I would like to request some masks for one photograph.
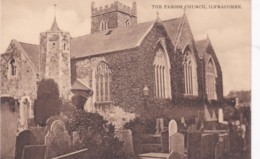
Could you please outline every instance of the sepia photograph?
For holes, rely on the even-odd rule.
[[[0,151],[1,159],[251,159],[251,30],[251,0],[85,0],[1,0],[1,10],[0,85],[1,116]]]

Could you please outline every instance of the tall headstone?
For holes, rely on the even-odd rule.
[[[36,138],[34,134],[29,130],[25,130],[21,132],[20,132],[16,139],[16,148],[15,159],[22,159],[23,151],[24,151],[24,147],[30,145],[35,145],[36,141]]]
[[[175,120],[171,120],[169,123],[169,128],[168,126],[169,130],[169,151],[170,153],[173,149],[173,144],[174,146],[173,140],[173,136],[177,134],[178,129],[177,124]]]
[[[164,127],[164,122],[163,118],[157,118],[156,121],[156,134],[159,134],[163,131]]]
[[[171,120],[169,123],[169,137],[172,136],[177,133],[178,129],[177,124],[175,120]]]
[[[46,153],[46,158],[50,158],[54,157],[68,153],[70,147],[71,139],[71,138],[66,130],[65,125],[62,120],[56,120],[52,122],[52,123],[49,131],[45,137]]]
[[[218,111],[218,121],[219,123],[223,123],[224,119],[223,109],[221,107]]]
[[[0,116],[1,120],[0,119],[1,124],[0,141],[1,146],[0,158],[7,158],[7,159],[16,157],[15,156],[15,144],[17,129],[17,125],[14,123],[18,123],[18,114],[15,110],[15,102],[13,98],[11,97],[1,97],[0,99],[1,103],[0,110],[1,108],[1,112]]]

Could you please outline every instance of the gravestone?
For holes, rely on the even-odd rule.
[[[11,97],[2,97],[4,96],[0,97],[1,106],[0,107],[1,112],[0,116],[1,120],[0,121],[1,125],[0,134],[0,142],[1,146],[0,154],[0,158],[11,158],[13,159],[15,156],[15,146],[17,129],[17,125],[13,123],[18,123],[18,114],[15,109],[16,104],[15,100]]]
[[[220,108],[218,111],[218,121],[219,123],[223,123],[224,119],[223,109]]]
[[[75,131],[72,133],[73,145],[75,145],[80,142],[80,137],[78,132]]]
[[[134,155],[133,140],[132,135],[132,131],[128,129],[126,130],[119,130],[116,135],[118,137],[119,141],[122,141],[123,143],[122,147],[122,151],[126,154],[130,155]]]
[[[66,130],[64,122],[60,120],[56,120],[52,122],[50,129],[45,137],[46,153],[46,158],[50,158],[65,154],[69,152],[70,146],[71,138]]]
[[[171,120],[169,123],[169,137],[172,136],[177,133],[178,129],[177,124],[175,120]]]
[[[23,151],[22,158],[23,159],[45,159],[45,154],[46,146],[44,145],[28,145],[26,146],[25,146]]]
[[[170,153],[173,149],[173,146],[174,144],[172,140],[174,135],[176,134],[178,130],[176,121],[175,120],[171,120],[169,123],[169,128],[168,126],[169,130],[169,151]]]
[[[178,129],[177,124],[175,120],[171,120],[169,124],[169,153],[174,152],[174,156],[182,158],[184,155],[184,134],[178,133]]]
[[[157,118],[156,121],[156,134],[159,134],[163,131],[164,127],[164,122],[163,118]]]
[[[25,146],[30,145],[34,145],[36,143],[36,139],[34,134],[29,130],[25,130],[21,132],[20,132],[16,139],[16,152],[15,159],[22,159],[22,157],[23,151]]]

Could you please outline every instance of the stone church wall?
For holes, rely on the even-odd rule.
[[[22,53],[15,45],[11,44],[13,48],[11,52],[6,54],[2,55],[1,60],[1,94],[7,94],[16,98],[20,99],[24,96],[29,96],[31,101],[33,101],[36,97],[36,92],[37,88],[36,81],[36,74],[32,67],[28,61],[28,59]],[[16,60],[17,64],[17,76],[10,79],[8,77],[8,63],[11,57],[12,57]]]
[[[155,49],[157,44],[159,40],[163,40],[166,44],[171,66],[170,72],[171,76],[172,94],[175,98],[177,93],[181,94],[183,92],[177,92],[180,91],[176,85],[181,85],[179,82],[182,80],[183,76],[179,76],[176,80],[175,73],[176,69],[174,48],[171,42],[167,36],[166,32],[161,24],[157,23],[145,38],[139,47],[127,50],[95,56],[84,59],[79,59],[74,61],[74,65],[72,70],[75,70],[74,73],[76,77],[82,79],[83,81],[87,81],[88,85],[92,88],[92,83],[91,85],[93,67],[101,60],[105,60],[108,64],[112,72],[112,93],[114,105],[122,107],[129,112],[139,112],[144,103],[143,89],[146,84],[149,89],[149,97],[148,97],[150,101],[155,100],[158,107],[164,105],[173,105],[174,103],[167,99],[161,99],[155,98],[155,87],[154,66],[153,64],[155,56]],[[173,101],[176,99],[173,97]],[[91,99],[88,101],[91,102]]]

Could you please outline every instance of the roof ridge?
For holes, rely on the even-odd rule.
[[[181,18],[183,17],[179,17],[177,18],[173,18],[161,21],[164,22],[171,21],[172,20],[176,20]]]
[[[151,23],[151,24],[155,22],[153,21],[145,21],[147,22],[138,23],[127,27],[119,27],[111,29],[103,30],[104,31],[99,31],[87,34],[76,37],[71,38],[73,39],[77,38],[81,38],[96,34],[105,33],[111,30],[115,31],[114,30],[122,29],[123,28],[123,29],[132,28],[139,25],[140,24],[142,24]]]
[[[34,45],[39,46],[39,44],[34,44],[25,42],[17,41],[22,44]]]

